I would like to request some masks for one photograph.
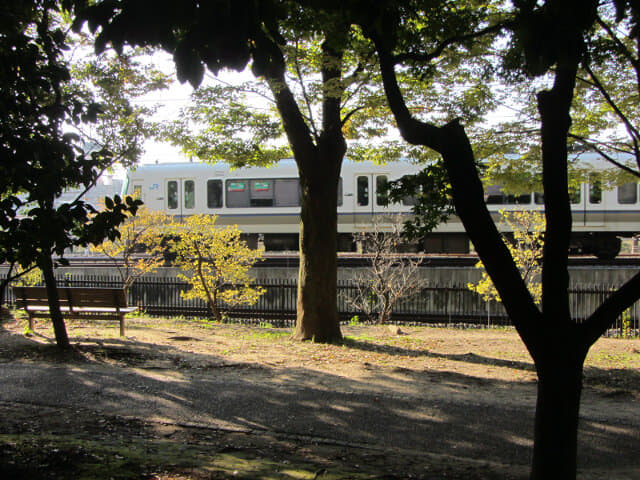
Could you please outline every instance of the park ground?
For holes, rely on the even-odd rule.
[[[400,326],[344,325],[344,342],[333,345],[291,341],[291,331],[266,324],[244,326],[183,319],[133,318],[127,321],[127,337],[120,338],[115,323],[68,322],[73,351],[62,354],[52,343],[52,332],[46,321],[38,323],[35,333],[25,332],[26,322],[19,317],[4,320],[0,328],[0,479],[196,479],[244,478],[303,479],[526,479],[531,455],[536,376],[531,359],[513,329],[466,329]],[[640,479],[640,339],[604,339],[595,344],[587,360],[579,440],[579,479]]]

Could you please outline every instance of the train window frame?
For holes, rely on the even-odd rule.
[[[617,186],[617,200],[618,204],[623,205],[634,205],[638,203],[638,182],[629,182],[624,184]],[[628,197],[620,196],[622,195],[626,195]],[[625,188],[626,192],[621,189]]]
[[[258,178],[249,180],[249,195],[250,207],[274,207],[274,189],[275,179],[267,178]]]
[[[227,208],[250,208],[250,196],[247,179],[227,179],[225,182],[225,203]]]
[[[590,180],[589,184],[588,195],[589,204],[593,205],[597,205],[602,203],[602,183],[600,179],[596,176],[592,175],[589,180]]]
[[[195,209],[196,201],[196,184],[195,180],[191,179],[187,179],[183,181],[183,208],[186,210],[191,210]]]
[[[273,191],[274,207],[282,208],[293,207],[299,207],[301,204],[301,198],[300,183],[298,178],[293,177],[289,178],[280,178],[274,179]]]
[[[177,210],[179,207],[179,180],[166,180],[167,192],[167,210]]]
[[[223,194],[224,188],[222,179],[207,179],[206,188],[207,186],[207,208],[212,209],[219,208],[223,208]],[[218,185],[217,190],[212,189],[212,185]]]
[[[376,206],[388,206],[388,198],[386,194],[386,186],[389,181],[387,175],[376,175]]]
[[[369,176],[365,175],[360,175],[356,177],[356,183],[357,195],[356,202],[358,207],[365,207],[369,205]]]
[[[298,177],[280,177],[276,178],[254,178],[226,179],[224,183],[225,201],[226,208],[295,208],[301,206],[301,189]],[[338,183],[337,206],[343,206],[343,182],[340,176]],[[295,203],[291,186],[295,183]],[[282,187],[286,193],[278,194]],[[262,183],[259,188],[255,188],[258,183]]]
[[[576,187],[572,187],[570,184],[568,187],[568,194],[570,201],[571,205],[578,205],[582,203],[582,196],[583,186],[584,185],[580,184]]]
[[[530,192],[528,193],[518,195],[510,194],[505,194],[501,185],[489,185],[485,191],[485,203],[488,205],[531,205],[532,201]]]

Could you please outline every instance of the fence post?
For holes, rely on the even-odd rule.
[[[487,327],[490,327],[491,323],[491,304],[489,299],[486,299],[485,301],[486,305],[487,317]]]

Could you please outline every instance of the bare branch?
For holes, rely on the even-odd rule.
[[[294,66],[302,94],[302,97],[305,103],[308,114],[307,115],[311,130],[317,142],[319,135],[314,118],[311,98],[309,97],[304,80],[304,78],[300,64],[298,55],[299,49],[299,44],[297,40],[295,44]]]
[[[620,162],[615,159],[605,151],[595,142],[585,137],[580,136],[575,134],[569,133],[568,136],[580,142],[599,153],[604,159],[622,170],[635,176],[640,177],[640,171],[635,170]]]
[[[639,144],[640,138],[640,133],[638,130],[620,109],[607,90],[602,83],[588,65],[584,67],[592,79],[594,85],[614,111],[617,116],[623,122],[628,133],[632,140],[634,147],[633,147],[637,164],[640,168],[640,148]]]
[[[423,53],[419,54],[415,53],[406,53],[393,56],[394,65],[408,60],[422,63],[429,62],[440,56],[449,46],[459,44],[463,42],[501,31],[513,25],[513,22],[502,22],[465,35],[454,36],[446,39],[441,42],[430,52]]]

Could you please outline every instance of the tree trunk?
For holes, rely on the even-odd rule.
[[[301,192],[300,259],[297,299],[297,316],[295,338],[299,340],[311,340],[321,342],[337,341],[342,338],[337,307],[337,192],[339,168],[337,173],[325,172],[322,176],[317,169],[313,175],[305,175],[301,170],[300,175]]]
[[[577,464],[577,438],[584,355],[572,354],[576,349],[566,344],[562,345],[556,342],[555,354],[544,352],[542,360],[536,363],[544,363],[547,367],[538,368],[538,390],[535,419],[534,438],[534,448],[531,475],[532,480],[545,480],[552,479],[575,480]]]
[[[42,271],[46,287],[50,314],[54,330],[56,341],[58,347],[64,349],[70,348],[70,343],[68,337],[64,320],[61,313],[56,281],[55,279],[52,258],[48,255],[42,255],[40,263],[40,267]]]
[[[0,306],[5,307],[6,293],[8,286],[12,279],[12,274],[15,267],[15,263],[13,261],[9,266],[5,279],[0,282]]]

